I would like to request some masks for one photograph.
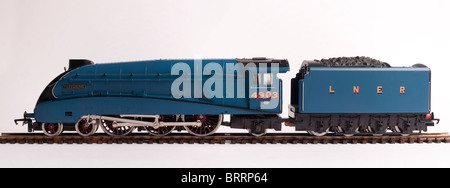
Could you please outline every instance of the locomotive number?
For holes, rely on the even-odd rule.
[[[251,98],[256,99],[278,99],[279,97],[279,93],[277,92],[265,92],[267,93],[262,92],[256,93],[258,92],[254,92],[251,96]]]

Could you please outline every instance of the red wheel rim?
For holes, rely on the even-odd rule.
[[[146,127],[145,127],[150,134],[158,136],[163,136],[169,134],[174,128],[174,126],[163,126],[156,129],[150,126]],[[174,115],[161,115],[159,121],[166,122],[175,122],[176,120],[176,116]]]
[[[94,125],[92,124],[88,124],[86,119],[81,119],[78,124],[78,128],[79,132],[81,132],[83,134],[88,134],[92,132],[94,128]]]
[[[128,134],[131,129],[133,129],[134,128],[130,126],[118,127],[113,127],[113,122],[111,121],[103,120],[102,123],[102,127],[103,125],[104,129],[102,129],[111,135],[113,135],[120,136]]]
[[[59,125],[54,123],[46,123],[44,126],[45,132],[52,135],[57,133],[59,129]]]
[[[188,128],[191,132],[196,134],[199,135],[207,135],[215,131],[218,126],[220,119],[219,115],[186,115],[185,117],[185,121],[188,122],[195,122],[199,120],[203,124],[200,126],[188,126],[185,128]]]
[[[114,136],[122,136],[128,134],[132,131],[134,127],[130,126],[117,127],[113,127],[113,121],[103,120],[102,121],[102,129],[108,134]],[[119,116],[111,116],[114,117],[121,117]]]

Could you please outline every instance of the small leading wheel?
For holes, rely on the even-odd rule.
[[[97,120],[94,119],[89,117],[90,116],[83,116],[75,125],[76,132],[80,135],[83,136],[89,136],[93,134],[97,131],[98,127],[98,123]]]
[[[156,129],[150,126],[146,126],[148,127],[145,127],[149,134],[155,136],[165,136],[171,133],[175,128],[175,126],[163,126]],[[160,122],[176,122],[176,115],[161,115],[159,120],[158,118],[159,123]]]
[[[219,128],[221,124],[223,119],[223,115],[185,115],[184,117],[184,121],[187,122],[195,122],[199,121],[201,122],[201,126],[184,126],[187,131],[191,134],[197,136],[206,136],[214,134]]]
[[[101,122],[100,124],[103,131],[107,134],[111,136],[124,136],[130,134],[134,129],[134,127],[133,126],[129,126],[113,127],[114,122],[112,121],[105,120],[101,120]]]
[[[61,123],[42,123],[42,129],[44,134],[48,136],[57,136],[61,134],[63,130],[63,124]]]

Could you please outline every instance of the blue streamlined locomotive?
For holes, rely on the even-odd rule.
[[[260,58],[247,59],[159,60],[97,64],[87,60],[70,60],[69,69],[50,82],[39,98],[33,113],[25,113],[23,119],[16,119],[15,122],[22,121],[28,125],[28,131],[42,130],[47,136],[56,136],[65,131],[74,131],[83,136],[93,135],[99,127],[106,133],[112,136],[122,136],[131,133],[135,128],[148,131],[151,135],[164,136],[175,130],[184,130],[196,136],[205,136],[213,134],[221,125],[247,130],[254,135],[264,135],[267,129],[281,130],[282,122],[287,126],[295,126],[296,131],[306,131],[312,135],[321,136],[331,132],[348,136],[355,134],[381,135],[390,130],[395,133],[407,135],[416,130],[425,132],[428,126],[434,126],[434,114],[430,112],[430,69],[420,63],[410,67],[390,67],[389,64],[365,57],[354,57],[350,58],[336,58],[303,62],[301,69],[291,81],[291,101],[289,107],[289,118],[284,119],[280,117],[282,110],[282,81],[276,75],[289,71],[288,60]],[[223,122],[223,115],[230,115],[230,122]]]

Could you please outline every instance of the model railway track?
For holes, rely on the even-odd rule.
[[[319,144],[359,144],[414,143],[450,143],[450,135],[447,133],[438,133],[416,134],[408,136],[389,135],[383,136],[353,136],[349,137],[332,135],[328,135],[320,137],[310,136],[306,134],[292,133],[279,133],[269,134],[260,137],[250,136],[247,134],[242,134],[218,133],[213,136],[201,137],[183,133],[177,133],[162,137],[152,136],[145,134],[136,133],[128,136],[120,137],[113,137],[103,134],[87,137],[80,136],[75,134],[66,134],[56,137],[49,137],[44,135],[31,133],[24,134],[18,133],[2,133],[0,139],[0,143],[4,144],[8,143],[13,144],[63,144],[166,144],[224,144],[228,143],[235,144]]]

